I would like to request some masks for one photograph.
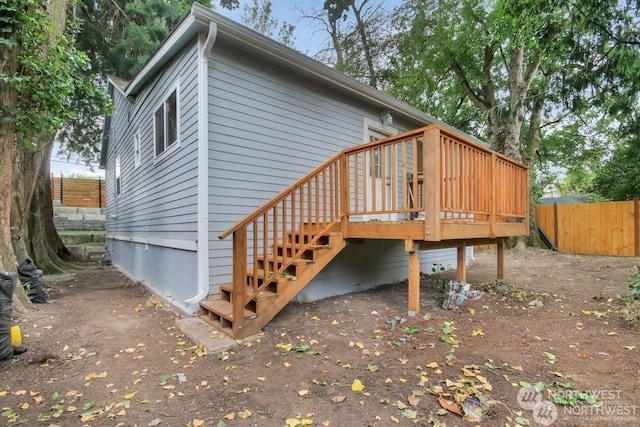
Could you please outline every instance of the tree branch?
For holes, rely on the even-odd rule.
[[[491,106],[487,101],[482,99],[471,87],[468,80],[466,75],[457,61],[451,52],[448,52],[452,66],[452,69],[460,81],[460,82],[465,93],[476,106],[480,108],[485,112],[489,110]]]

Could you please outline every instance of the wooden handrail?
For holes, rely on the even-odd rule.
[[[348,237],[349,220],[353,222],[424,218],[424,241],[440,241],[442,221],[470,221],[489,222],[493,231],[497,222],[511,219],[527,221],[528,209],[528,168],[460,134],[431,125],[342,150],[219,235],[223,239],[233,234],[233,251],[234,327],[242,328],[245,305],[255,295],[267,290],[272,283],[282,280],[295,280],[290,276],[295,270],[294,264],[310,249],[323,244],[321,240],[328,232],[341,230],[343,236]]]
[[[342,156],[344,152],[339,152],[304,176],[284,190],[250,214],[248,215],[218,236],[219,239],[224,239],[239,229],[246,226],[273,207],[279,201],[284,199],[297,189],[302,184],[322,170],[326,169],[330,164],[334,162]]]
[[[434,125],[429,125],[424,127],[397,134],[381,140],[374,141],[345,149],[339,152],[329,159],[321,164],[267,202],[219,235],[219,239],[224,239],[231,235],[234,231],[246,226],[271,209],[280,201],[291,195],[298,188],[316,175],[320,171],[324,170],[332,163],[336,162],[339,158],[365,152],[375,148],[416,137],[422,135],[426,132],[433,129],[438,129],[441,135],[445,135],[451,137],[465,145],[492,156],[497,160],[503,161],[523,170],[528,171],[528,167],[508,157],[493,150],[489,147],[472,140],[465,135],[457,132]],[[349,214],[349,212],[342,212],[342,214]]]

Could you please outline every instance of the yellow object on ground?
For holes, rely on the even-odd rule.
[[[22,339],[20,327],[17,325],[13,325],[11,328],[11,332],[12,346],[15,347],[20,347],[22,344]]]

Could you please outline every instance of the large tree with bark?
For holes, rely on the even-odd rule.
[[[103,79],[107,72],[117,71],[120,64],[128,74],[147,59],[190,6],[190,2],[179,0],[171,2],[148,0],[144,4],[148,9],[139,10],[140,3],[102,1],[71,4],[68,0],[51,0],[46,3],[30,0],[0,0],[0,124],[0,270],[16,270],[16,259],[12,242],[14,237],[19,236],[36,263],[48,273],[72,267],[59,258],[66,251],[53,226],[51,198],[49,192],[49,165],[53,142],[57,138],[68,151],[84,154],[87,161],[94,159],[97,151],[101,125],[100,118],[109,110],[109,102],[103,87]],[[101,17],[92,21],[95,38],[89,40],[104,49],[88,58],[76,43],[82,23],[78,9],[95,11]],[[238,0],[220,0],[224,7],[238,7]],[[16,297],[28,302],[18,288]],[[125,23],[120,27],[119,13]],[[145,53],[135,49],[141,46],[145,48]],[[100,36],[96,35],[100,26],[103,31]],[[96,18],[86,13],[84,18]],[[146,37],[134,38],[141,34]]]
[[[2,232],[0,243],[0,268],[11,271],[16,269],[16,261],[12,243],[15,236],[23,236],[29,242],[28,220],[38,174],[50,148],[55,134],[62,124],[71,120],[75,114],[66,107],[72,93],[91,86],[91,82],[84,78],[83,70],[87,58],[74,48],[72,39],[69,35],[66,17],[68,2],[64,0],[53,0],[47,5],[32,0],[1,0],[0,7],[3,18],[0,22],[0,108],[1,115],[0,152],[0,225]],[[24,295],[20,287],[16,293],[19,302]]]

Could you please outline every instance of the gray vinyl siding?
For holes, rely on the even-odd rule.
[[[355,292],[361,292],[385,284],[397,283],[406,279],[408,275],[408,255],[404,250],[404,242],[395,240],[365,240],[363,244],[349,244],[332,262],[329,266],[319,273],[313,281],[297,296],[296,300],[305,302],[319,300],[327,297]],[[456,249],[438,249],[420,252],[421,266],[421,272],[429,274],[440,271],[441,266],[448,270],[456,268]],[[467,264],[472,262],[473,248],[467,247]]]
[[[180,302],[192,297],[195,293],[194,286],[181,286],[185,284],[195,284],[197,279],[195,264],[194,252],[158,246],[141,244],[107,238],[107,244],[113,257],[117,258],[116,265],[128,275],[136,280],[143,280],[149,285],[164,295],[170,296],[173,301],[179,306]]]
[[[215,45],[209,63],[209,150],[209,244],[210,292],[217,293],[217,286],[231,281],[231,261],[232,239],[219,240],[217,236],[340,150],[363,142],[364,118],[380,121],[380,109],[365,105],[361,101],[349,98],[337,91],[320,86],[307,77],[296,75],[276,65]],[[305,290],[301,297],[316,299],[317,295],[328,296],[322,287],[328,287],[333,294],[349,292],[407,278],[407,256],[402,242],[374,241],[365,244],[347,247]],[[429,256],[424,252],[422,262],[424,269],[432,263],[455,264],[455,250],[443,250]],[[393,123],[399,132],[424,125],[421,123]],[[370,272],[372,256],[375,260],[376,270]]]
[[[195,250],[173,249],[173,242],[179,242],[178,247],[195,246],[197,235],[197,118],[198,105],[197,51],[195,42],[185,48],[134,97],[126,99],[120,91],[114,91],[115,110],[112,120],[106,171],[107,201],[107,233],[111,242],[112,260],[121,268],[138,278],[150,282],[153,286],[174,296],[182,295],[193,296],[197,291]],[[154,112],[177,84],[178,94],[178,146],[168,148],[164,155],[155,156]],[[134,164],[133,134],[140,130],[140,165],[136,168]],[[115,161],[119,156],[121,164],[121,195],[115,195]],[[181,271],[181,278],[172,277],[172,271]],[[127,241],[116,242],[113,237]]]

